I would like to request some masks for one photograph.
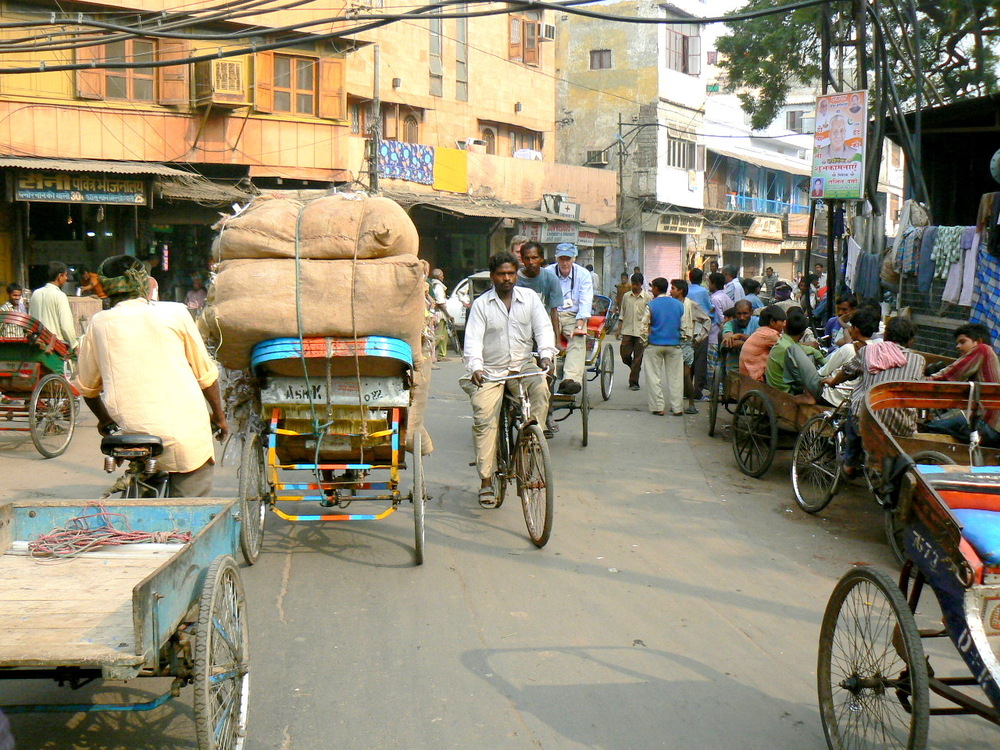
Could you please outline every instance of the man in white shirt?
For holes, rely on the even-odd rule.
[[[446,310],[447,293],[442,269],[436,268],[431,273],[428,281],[429,293],[434,306],[435,330],[435,344],[438,361],[447,361],[448,333],[447,327],[450,316]]]
[[[734,304],[739,301],[745,298],[745,291],[737,275],[736,269],[731,266],[725,266],[722,270],[725,280],[724,290],[726,294]]]
[[[622,296],[620,306],[620,316],[616,334],[620,342],[620,355],[623,363],[630,368],[629,381],[629,389],[636,391],[640,389],[639,384],[644,348],[641,337],[643,321],[648,303],[652,298],[651,294],[643,290],[644,280],[642,274],[634,273],[630,279],[630,291]]]
[[[546,379],[542,371],[549,369],[556,350],[551,321],[538,295],[530,289],[516,286],[518,264],[514,254],[502,252],[490,257],[489,268],[493,288],[476,299],[470,308],[465,331],[464,357],[469,374],[460,380],[461,387],[470,396],[473,412],[473,442],[480,481],[479,502],[485,506],[495,505],[496,499],[492,488],[500,411],[506,383],[490,381],[515,373],[538,372],[537,376],[514,380],[527,390],[531,404],[531,417],[540,425],[545,425],[549,396]],[[541,371],[532,357],[536,347],[541,361]]]
[[[578,254],[576,246],[571,243],[559,243],[556,248],[556,264],[547,268],[548,272],[554,273],[562,291],[563,301],[559,311],[559,318],[562,334],[567,343],[567,347],[562,381],[558,389],[561,394],[577,394],[582,388],[582,381],[585,376],[586,341],[587,324],[591,314],[594,294],[591,273],[574,261]]]
[[[68,279],[68,267],[63,263],[56,261],[48,265],[48,283],[34,292],[31,296],[29,307],[29,314],[40,321],[44,326],[72,348],[76,347],[78,337],[72,312],[67,297],[62,288]]]

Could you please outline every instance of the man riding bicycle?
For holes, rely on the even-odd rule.
[[[480,503],[488,507],[496,502],[492,485],[495,464],[498,424],[506,383],[489,381],[516,373],[539,372],[537,376],[519,380],[528,391],[531,404],[531,417],[539,424],[544,425],[550,396],[543,370],[549,370],[556,351],[554,333],[550,318],[538,295],[528,288],[516,286],[518,263],[510,252],[500,252],[489,259],[489,270],[493,288],[476,299],[469,310],[465,332],[464,357],[469,375],[460,379],[460,385],[470,397],[473,410],[473,442],[481,485],[479,492]],[[533,355],[537,345],[541,368],[536,365]]]

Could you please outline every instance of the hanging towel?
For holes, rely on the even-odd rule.
[[[935,267],[933,257],[933,250],[938,231],[945,228],[934,226],[925,228],[919,247],[917,269],[917,288],[920,293],[928,293],[933,279]]]
[[[851,291],[855,290],[857,274],[857,267],[862,250],[861,247],[853,237],[849,237],[847,245],[847,252],[845,282],[847,286]]]
[[[920,247],[925,229],[925,227],[917,227],[906,234],[901,245],[899,269],[903,275],[916,273]]]
[[[961,240],[966,227],[956,226],[954,227],[940,227],[936,235],[932,255],[934,263],[934,279],[945,279],[952,264],[962,259]]]
[[[1000,257],[995,256],[981,249],[978,258],[975,281],[970,322],[983,324],[990,330],[994,347],[1000,342],[1000,317],[996,314],[1000,306]]]
[[[974,292],[976,272],[978,262],[978,258],[981,252],[981,232],[977,229],[973,239],[972,247],[966,255],[963,269],[962,288],[959,304],[963,306],[971,306]]]
[[[865,346],[867,353],[865,357],[869,372],[873,374],[889,369],[899,367],[904,367],[908,361],[906,355],[899,346],[894,342],[884,340],[880,341],[871,340]]]
[[[976,226],[963,227],[959,241],[959,257],[949,266],[945,286],[942,297],[943,301],[953,304],[960,304],[963,285],[963,278],[968,255],[972,250],[976,232]]]

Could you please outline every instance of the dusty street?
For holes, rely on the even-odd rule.
[[[249,598],[253,654],[249,750],[321,750],[327,748],[766,748],[800,750],[825,748],[814,688],[817,638],[825,602],[837,578],[858,560],[897,570],[883,541],[880,512],[860,488],[837,498],[823,514],[811,518],[794,506],[784,454],[762,481],[738,473],[727,441],[705,436],[705,413],[681,419],[648,414],[644,394],[626,391],[620,378],[610,402],[594,404],[589,448],[580,447],[578,416],[569,419],[550,443],[556,473],[557,501],[553,536],[545,550],[533,549],[519,507],[509,500],[499,511],[482,510],[475,502],[468,401],[456,385],[461,365],[451,361],[436,372],[428,418],[437,449],[426,463],[429,494],[426,564],[412,566],[412,515],[406,507],[382,522],[295,526],[270,515],[260,563],[242,571]],[[178,699],[146,715],[58,714],[11,717],[19,748],[193,748],[190,689]],[[0,498],[97,497],[110,480],[103,470],[93,418],[85,417],[70,452],[58,459],[41,461],[30,445],[0,439]],[[0,685],[4,703],[32,700],[84,701],[98,690],[123,700],[150,699],[159,687],[138,681],[84,689],[79,695],[39,682]],[[997,731],[980,721],[942,717],[931,722],[931,747],[970,750],[996,748]],[[217,474],[216,495],[233,495],[235,470],[227,465]]]

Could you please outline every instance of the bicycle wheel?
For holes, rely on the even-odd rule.
[[[894,557],[901,566],[906,562],[907,558],[905,543],[905,528],[904,521],[907,515],[909,498],[907,492],[912,493],[913,486],[911,482],[909,485],[904,484],[898,504],[894,508],[885,510],[886,538]],[[929,450],[916,453],[912,458],[916,464],[931,465],[954,465],[956,461],[942,452]],[[903,482],[908,481],[905,476]]]
[[[590,402],[586,379],[584,379],[581,394],[581,407],[580,405],[582,429],[581,443],[584,448],[589,444],[589,428]]]
[[[797,438],[793,453],[791,476],[795,498],[800,508],[807,513],[817,513],[827,506],[836,492],[841,470],[841,456],[836,429],[824,414],[819,414],[807,420]]]
[[[610,398],[612,393],[614,379],[615,358],[612,346],[605,346],[602,351],[600,362],[600,384],[602,399],[607,402]]]
[[[460,356],[463,354],[463,346],[457,330],[453,324],[449,324],[447,330],[450,342],[456,353]]]
[[[414,435],[413,448],[413,475],[411,495],[414,513],[415,555],[415,561],[418,566],[424,563],[425,517],[426,496],[422,460],[422,437],[419,431]]]
[[[740,399],[734,412],[732,445],[735,459],[741,471],[751,477],[760,477],[770,468],[777,450],[777,422],[773,406],[769,398],[762,391],[752,390]]]
[[[546,545],[551,533],[554,508],[554,492],[549,453],[541,428],[534,424],[528,426],[522,430],[518,444],[516,473],[518,493],[520,497],[529,536],[534,544],[540,548]]]
[[[904,748],[908,750],[922,750],[927,747],[929,700],[927,664],[914,617],[898,586],[882,571],[865,566],[858,566],[849,571],[837,584],[828,603],[821,628],[818,665],[818,692],[821,717],[829,747],[833,750],[852,748]]]
[[[721,391],[724,386],[724,368],[720,365],[715,368],[712,379],[710,383],[709,408],[709,417],[708,436],[713,438],[715,433],[718,409],[721,397]]]
[[[48,374],[41,378],[33,390],[29,403],[29,426],[31,439],[37,450],[47,459],[62,455],[68,447],[74,433],[77,410],[76,399],[68,382],[63,376],[56,374]]]
[[[250,566],[258,560],[262,545],[268,502],[270,498],[270,489],[265,475],[264,458],[259,435],[255,433],[245,440],[238,472],[240,505],[240,545],[243,558]]]

